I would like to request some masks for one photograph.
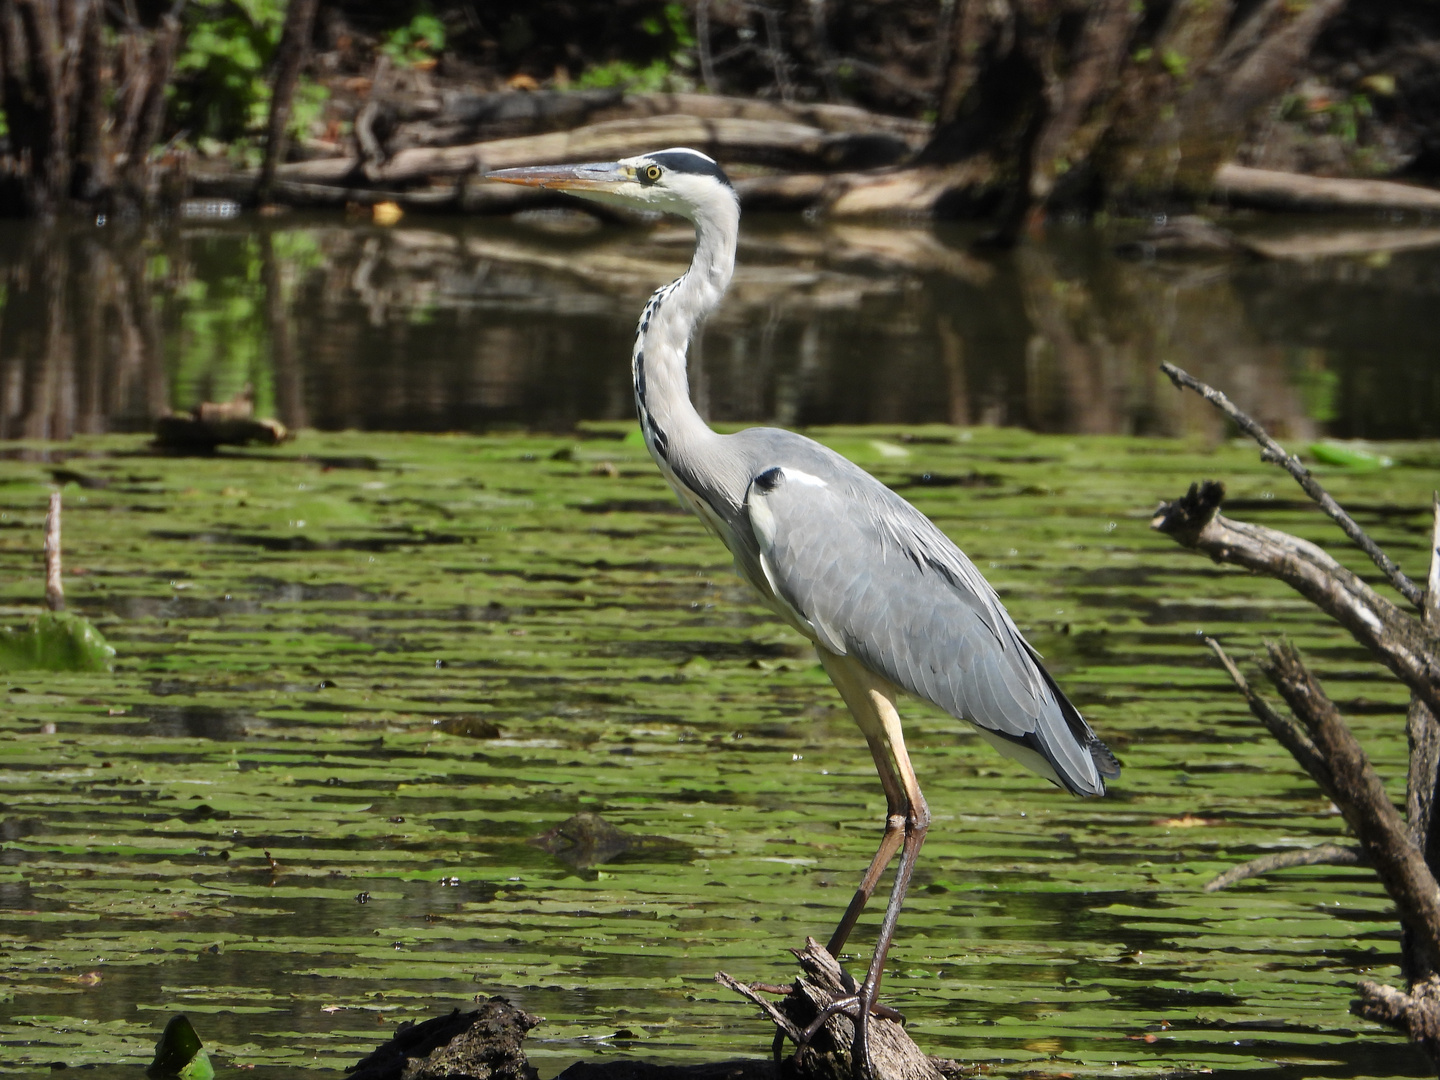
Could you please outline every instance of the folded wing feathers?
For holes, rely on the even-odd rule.
[[[901,687],[1044,757],[1065,787],[1078,794],[1103,794],[1104,780],[1119,774],[1115,760],[1049,676],[983,576],[936,526],[898,496],[874,481],[860,486],[780,484],[763,493],[753,487],[746,500],[764,499],[766,576],[784,600],[866,664]]]

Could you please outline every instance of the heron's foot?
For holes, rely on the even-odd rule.
[[[821,1011],[817,1017],[803,1030],[797,1048],[807,1046],[831,1018],[838,1014],[842,1014],[858,1022],[862,1009],[861,1005],[862,997],[859,993],[835,999]],[[903,1026],[906,1022],[903,1014],[892,1008],[876,1002],[871,1002],[868,1014],[899,1023]]]
[[[851,1051],[854,1080],[865,1080],[869,1073],[867,1020],[871,1015],[904,1024],[905,1020],[902,1014],[890,1007],[871,1001],[867,1010],[865,1006],[865,996],[863,986],[860,992],[832,1000],[800,1034],[797,1044],[796,1054],[800,1054],[833,1016],[840,1014],[848,1016],[854,1024],[854,1040]]]

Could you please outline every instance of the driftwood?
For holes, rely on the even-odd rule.
[[[1269,641],[1259,667],[1287,703],[1289,717],[1272,707],[1254,690],[1216,641],[1208,642],[1257,717],[1338,807],[1359,846],[1321,845],[1311,851],[1278,853],[1253,860],[1217,877],[1206,890],[1222,888],[1249,877],[1303,864],[1358,865],[1372,869],[1395,905],[1402,930],[1401,964],[1408,986],[1406,991],[1361,980],[1353,1011],[1404,1030],[1440,1066],[1440,842],[1434,820],[1437,764],[1440,760],[1440,603],[1440,495],[1434,502],[1430,570],[1423,589],[1404,574],[1298,461],[1222,394],[1169,364],[1163,366],[1176,385],[1204,395],[1262,446],[1262,459],[1282,466],[1385,575],[1392,587],[1419,611],[1416,616],[1377,594],[1369,585],[1314,544],[1274,529],[1228,519],[1218,513],[1225,490],[1218,483],[1195,484],[1183,498],[1161,506],[1151,525],[1184,546],[1287,583],[1344,627],[1412,691],[1407,726],[1411,752],[1403,817],[1342,715],[1295,649],[1287,642]]]
[[[908,145],[896,136],[879,133],[831,132],[813,126],[774,120],[672,114],[661,116],[606,121],[566,131],[448,147],[418,147],[399,151],[370,173],[373,181],[392,184],[519,166],[627,157],[643,149],[683,144],[732,162],[749,162],[786,167],[823,165],[833,169],[868,168],[897,162],[908,153]],[[283,180],[317,183],[338,183],[358,175],[363,164],[358,156],[292,163],[277,170]]]
[[[1328,212],[1370,210],[1391,210],[1422,213],[1440,213],[1440,190],[1382,180],[1338,179],[1252,168],[1231,162],[1220,166],[1215,175],[1214,196],[1233,204],[1279,210]]]
[[[802,104],[707,94],[681,93],[624,93],[618,89],[599,90],[472,93],[458,93],[394,99],[395,113],[404,126],[391,140],[395,147],[453,145],[540,134],[610,121],[682,114],[702,119],[738,119],[809,126],[831,133],[884,134],[898,138],[916,151],[929,139],[930,125],[923,121],[880,114],[856,107],[822,103]]]
[[[157,420],[155,431],[155,446],[160,449],[207,453],[222,445],[241,446],[256,443],[263,445],[277,445],[291,436],[284,425],[273,419],[256,419],[253,415],[253,394],[248,384],[235,398],[227,402],[198,404],[189,415],[166,415]]]

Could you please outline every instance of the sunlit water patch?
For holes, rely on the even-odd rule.
[[[276,1076],[352,1064],[400,1019],[431,1014],[498,992],[547,1019],[530,1046],[545,1077],[575,1060],[623,1053],[676,1062],[766,1053],[768,1027],[711,981],[717,968],[751,979],[784,980],[790,946],[834,926],[877,839],[884,801],[862,740],[804,642],[761,610],[697,523],[676,509],[638,447],[611,430],[578,439],[309,435],[281,451],[184,460],[147,457],[135,438],[68,443],[69,469],[115,483],[65,486],[68,597],[119,649],[115,673],[24,673],[6,679],[0,748],[0,1071],[145,1061],[168,1015],[186,1011],[218,1062]],[[1373,577],[1249,448],[933,428],[819,433],[910,496],[963,545],[1126,766],[1110,798],[1074,801],[999,758],[947,715],[911,706],[907,734],[935,816],[885,984],[922,1046],[1000,1075],[1153,1076],[1202,1071],[1292,1079],[1427,1075],[1402,1040],[1347,1013],[1354,978],[1397,979],[1394,912],[1368,872],[1314,867],[1204,895],[1212,875],[1257,853],[1341,838],[1342,821],[1248,714],[1198,642],[1203,629],[1243,656],[1266,634],[1288,633],[1317,664],[1398,794],[1403,781],[1405,696],[1347,640],[1281,587],[1208,564],[1147,530],[1150,508],[1202,476],[1226,478],[1245,516],[1299,532]],[[1434,449],[1399,448],[1396,469],[1325,478],[1414,574],[1422,565],[1426,508]],[[51,466],[41,454],[0,464],[4,604],[33,604],[41,592],[37,553]],[[600,863],[568,862],[529,841],[583,810],[630,831],[675,841]],[[873,940],[878,911],[856,932],[853,967]],[[375,468],[326,466],[362,457]]]

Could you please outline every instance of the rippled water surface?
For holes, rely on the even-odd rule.
[[[352,1064],[397,1023],[499,992],[547,1019],[529,1045],[544,1077],[573,1061],[622,1054],[685,1062],[768,1052],[768,1026],[712,982],[714,971],[783,982],[791,945],[832,928],[877,840],[884,801],[861,738],[804,642],[757,607],[711,539],[672,503],[628,422],[558,436],[305,435],[283,449],[190,460],[153,457],[140,436],[81,437],[0,461],[0,597],[18,621],[41,592],[36,555],[46,493],[63,468],[70,604],[93,618],[119,650],[114,674],[10,674],[0,715],[0,1071],[37,1074],[56,1062],[138,1077],[167,1016],[187,1012],[220,1066],[284,1078]],[[1342,838],[1340,818],[1235,697],[1195,636],[1204,629],[1246,656],[1264,634],[1288,633],[1316,664],[1398,795],[1403,781],[1405,696],[1346,640],[1282,587],[1211,565],[1147,529],[1151,507],[1204,475],[1228,480],[1234,515],[1289,528],[1349,554],[1251,449],[1202,441],[1058,435],[940,426],[816,430],[932,514],[987,573],[1055,673],[1126,764],[1107,799],[1075,801],[998,757],[954,719],[917,705],[906,709],[910,745],[935,816],[885,987],[927,1050],[987,1066],[993,1076],[1362,1078],[1428,1075],[1402,1040],[1347,1013],[1354,978],[1398,979],[1394,913],[1368,871],[1313,867],[1203,895],[1214,873],[1259,853]],[[1394,468],[1325,479],[1415,574],[1440,455],[1433,444],[1401,444]],[[567,861],[526,842],[586,809],[629,831],[668,839],[607,862]],[[857,955],[873,941],[875,913],[852,942]]]

